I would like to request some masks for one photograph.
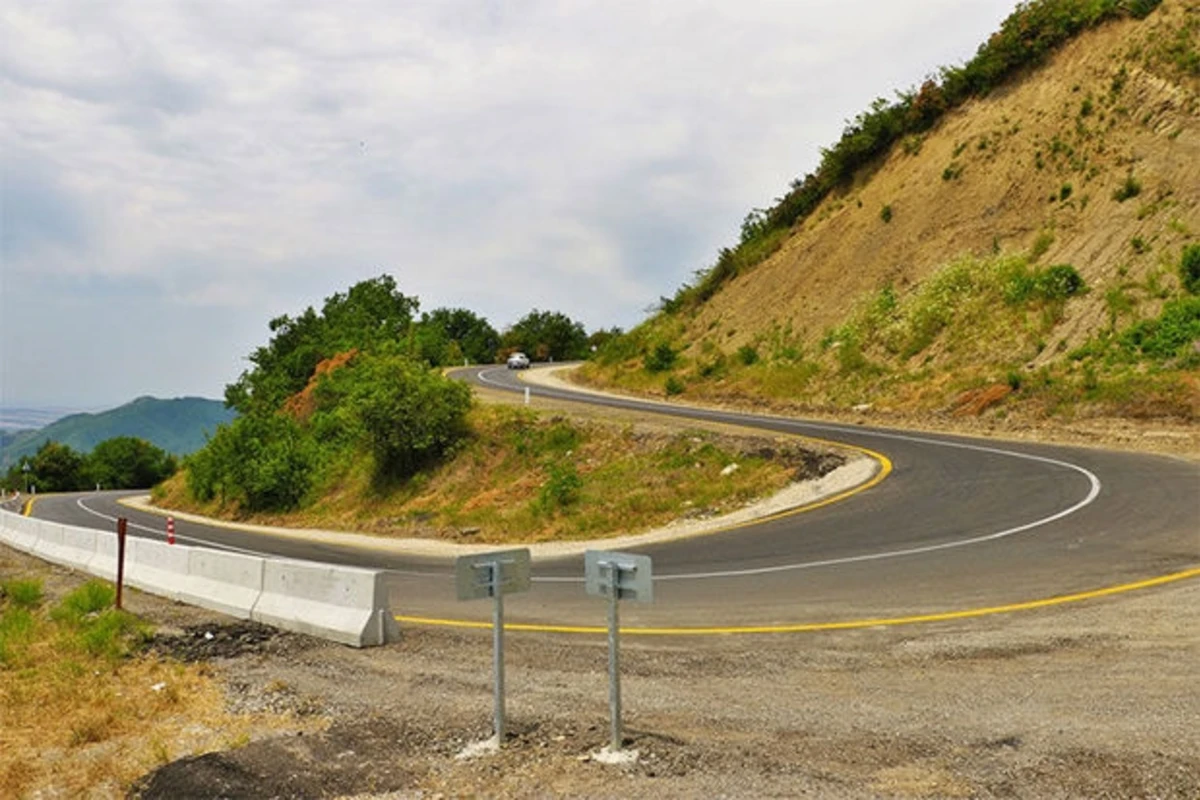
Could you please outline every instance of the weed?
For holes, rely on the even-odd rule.
[[[547,467],[548,479],[540,490],[537,503],[538,509],[544,512],[552,512],[572,505],[580,499],[583,481],[573,464],[567,463],[552,464]]]
[[[1015,392],[1020,390],[1022,385],[1023,380],[1021,374],[1017,371],[1013,370],[1008,372],[1006,379],[1008,386]]]
[[[881,208],[880,215],[881,220],[885,223],[890,223],[893,217],[893,212],[891,204],[885,205]]]
[[[1115,201],[1120,202],[1124,202],[1137,196],[1141,193],[1142,187],[1139,181],[1131,174],[1125,178],[1123,183],[1114,191],[1112,196]]]
[[[942,180],[945,181],[957,180],[963,175],[963,165],[956,161],[952,161],[943,171],[942,176]]]
[[[1121,287],[1112,287],[1106,291],[1104,299],[1106,308],[1109,316],[1110,328],[1115,326],[1117,319],[1130,313],[1134,310],[1135,302]]]
[[[1073,190],[1072,184],[1068,183],[1064,183],[1060,188],[1058,195],[1058,199],[1060,202],[1064,202],[1071,197]]]
[[[1030,250],[1029,257],[1030,261],[1036,261],[1049,250],[1055,240],[1055,236],[1052,230],[1042,230],[1036,238]]]
[[[917,134],[913,134],[905,137],[902,141],[902,147],[903,151],[906,155],[913,156],[919,154],[923,144],[924,136]]]
[[[1138,254],[1144,254],[1149,251],[1150,247],[1141,236],[1134,236],[1131,240],[1130,244],[1134,252]]]
[[[1184,248],[1180,263],[1180,272],[1182,284],[1187,291],[1194,295],[1200,295],[1200,244],[1191,244]]]
[[[667,396],[675,396],[683,393],[685,389],[683,382],[674,375],[668,377],[664,384],[664,391]]]
[[[43,592],[42,581],[35,579],[11,579],[0,584],[0,598],[6,598],[17,607],[28,609],[33,609],[41,605],[43,598]]]
[[[1094,104],[1092,98],[1088,96],[1081,104],[1079,115],[1082,117],[1090,117],[1094,111]]]
[[[748,366],[755,364],[760,358],[757,349],[749,345],[744,345],[737,350],[737,357],[741,364]]]
[[[115,598],[115,590],[111,584],[97,580],[91,580],[65,596],[59,604],[51,613],[52,619],[75,626],[81,625],[86,617],[99,612],[113,605]]]

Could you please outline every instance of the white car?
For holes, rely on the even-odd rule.
[[[508,357],[506,366],[510,369],[526,369],[530,367],[530,360],[527,355],[521,352],[515,352]]]

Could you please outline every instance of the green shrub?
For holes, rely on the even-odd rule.
[[[1060,188],[1058,198],[1059,202],[1064,202],[1071,197],[1073,190],[1072,184],[1068,183],[1064,183]]]
[[[1184,287],[1190,294],[1200,295],[1200,244],[1191,244],[1184,248],[1180,265],[1181,280]]]
[[[1073,266],[1066,264],[1058,264],[1038,273],[1035,280],[1037,292],[1041,298],[1048,300],[1062,300],[1080,293],[1084,290],[1085,284],[1082,277]]]
[[[881,220],[885,223],[890,223],[893,217],[893,211],[891,205],[885,205],[881,208],[880,215]]]
[[[568,462],[559,464],[552,464],[547,467],[548,479],[539,492],[538,506],[540,510],[549,512],[572,505],[579,500],[584,481],[574,466]]]
[[[673,396],[681,394],[684,392],[685,388],[684,384],[675,376],[669,376],[664,385],[664,390],[667,396]]]
[[[648,372],[655,373],[666,371],[673,368],[679,355],[667,342],[661,342],[650,352],[646,354],[643,360],[644,367]]]
[[[1119,202],[1124,202],[1140,194],[1142,187],[1139,182],[1132,174],[1127,176],[1123,183],[1113,192],[1113,199]]]
[[[1200,296],[1191,296],[1170,301],[1164,305],[1162,313],[1158,318],[1139,322],[1123,332],[1119,338],[1119,343],[1126,349],[1156,360],[1163,360],[1180,357],[1188,359],[1189,363],[1195,361],[1195,353],[1190,351],[1195,341],[1200,340]]]
[[[737,350],[737,357],[741,364],[748,366],[757,363],[760,357],[756,348],[750,345],[744,345]]]

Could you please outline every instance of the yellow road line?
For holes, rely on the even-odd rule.
[[[971,618],[1036,609],[1078,602],[1160,586],[1200,576],[1200,566],[1145,580],[1060,596],[996,606],[900,617],[864,619],[833,622],[805,623],[787,625],[655,628],[623,627],[620,632],[630,635],[663,636],[681,636],[796,633],[856,629],[926,623]],[[509,623],[504,626],[506,630],[528,632],[576,634],[607,634],[607,628],[602,626],[578,626],[539,624]],[[415,625],[484,629],[492,627],[489,622],[396,615],[397,622]]]
[[[29,498],[25,503],[22,510],[22,515],[27,517],[31,516],[33,507],[39,497],[35,495],[35,496]]]

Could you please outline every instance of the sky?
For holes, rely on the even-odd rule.
[[[234,0],[6,0],[0,8],[0,405],[101,409],[144,395],[220,397],[270,335],[266,323],[386,271],[425,309],[466,306],[502,330],[535,308],[564,312],[589,328],[631,327],[735,240],[747,211],[771,205],[873,99],[916,86],[943,65],[962,64],[1015,7],[1015,0],[686,0],[571,2],[471,0]]]

